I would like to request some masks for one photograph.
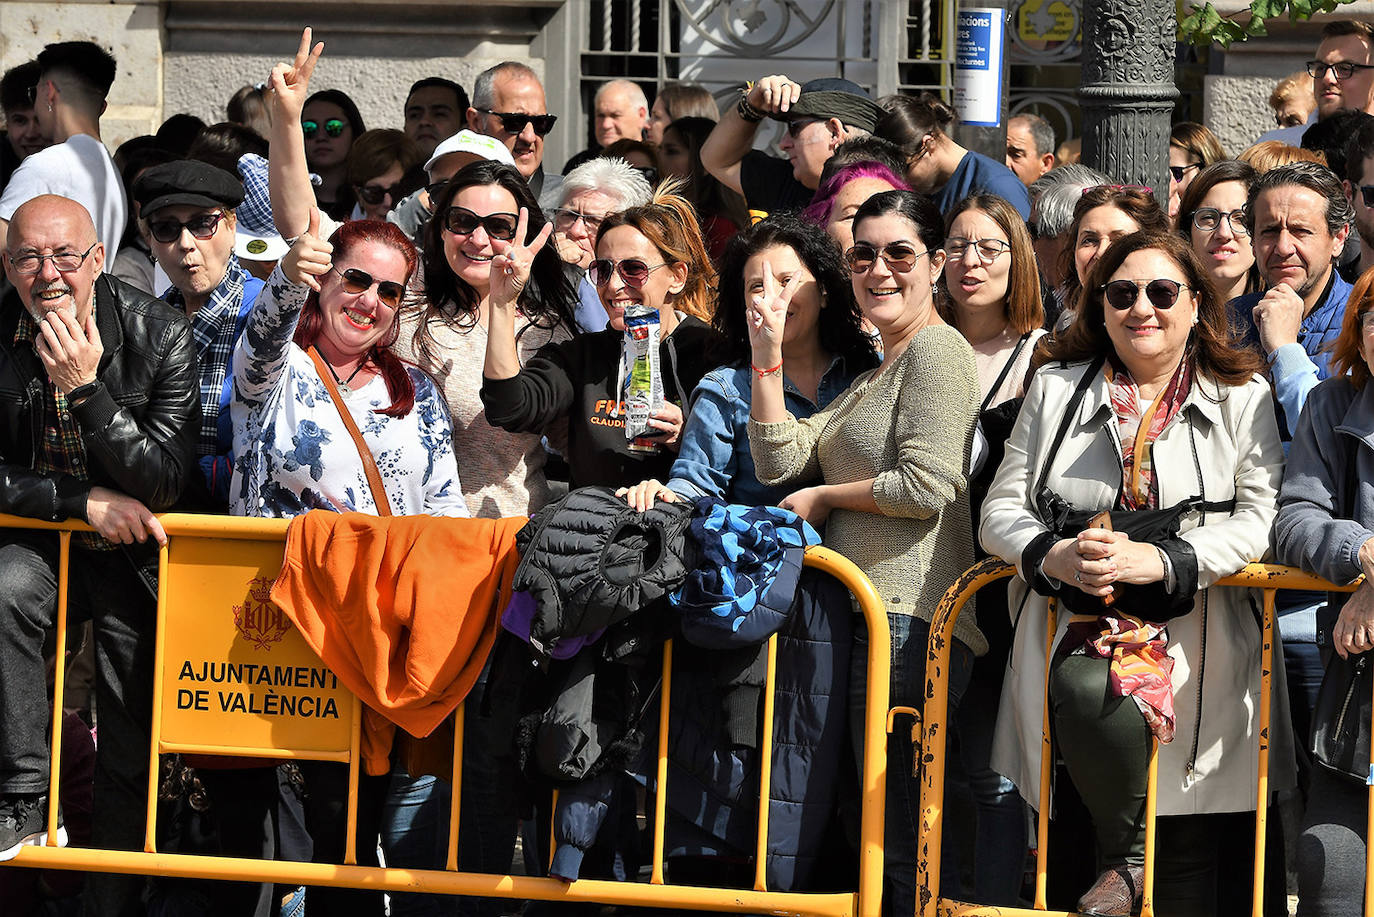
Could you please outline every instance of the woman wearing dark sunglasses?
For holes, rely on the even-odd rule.
[[[1159,741],[1156,906],[1161,914],[1250,914],[1250,869],[1255,799],[1261,637],[1249,599],[1243,590],[1207,588],[1267,552],[1283,458],[1273,406],[1258,354],[1238,346],[1228,328],[1227,312],[1191,246],[1175,235],[1137,233],[1113,242],[1090,271],[1080,316],[1043,354],[982,513],[983,547],[1018,567],[1009,605],[1019,610],[992,760],[1034,807],[1052,804],[1039,793],[1046,663],[1053,734],[1069,776],[1093,818],[1100,875],[1077,903],[1078,913],[1127,916],[1141,899],[1146,779],[1152,741]],[[1176,534],[1135,539],[1089,520],[1082,531],[1068,533],[1056,506],[1078,512],[1178,510]],[[1293,786],[1292,736],[1282,678],[1274,679],[1269,789]],[[1047,596],[1061,599],[1053,634],[1049,633]],[[1119,527],[1144,517],[1117,515]]]
[[[348,181],[348,156],[354,141],[367,130],[356,105],[348,95],[338,90],[323,90],[310,95],[302,109],[300,119],[305,140],[306,162],[311,172],[320,176],[321,183],[315,190],[317,206],[333,220],[342,221],[350,218],[356,201]]]
[[[347,159],[347,181],[357,203],[349,218],[383,220],[401,200],[419,187],[419,174],[415,170],[426,161],[417,144],[402,131],[391,129],[374,129],[365,132],[356,139],[349,151]]]
[[[514,260],[503,254],[492,269],[511,267],[514,289],[493,289],[481,395],[488,421],[513,432],[541,433],[566,419],[571,486],[626,486],[648,478],[667,479],[693,388],[710,367],[708,347],[717,337],[707,323],[713,311],[715,274],[689,202],[661,188],[649,204],[608,215],[600,224],[590,276],[599,293],[609,321],[607,329],[546,346],[522,366],[515,341],[516,303],[512,295],[524,287],[531,260],[513,246]],[[633,447],[626,435],[621,351],[626,307],[643,306],[658,311],[661,337],[658,358],[666,404],[650,418],[652,448]],[[536,240],[541,247],[547,233]]]
[[[972,350],[958,331],[944,322],[935,305],[934,286],[945,263],[943,216],[927,196],[896,190],[873,195],[857,210],[853,229],[855,242],[845,256],[854,295],[863,314],[881,335],[883,358],[879,368],[862,374],[824,409],[800,421],[788,411],[784,395],[784,344],[792,300],[801,287],[801,272],[779,289],[767,264],[748,315],[753,381],[748,436],[758,479],[767,486],[804,482],[819,470],[824,483],[794,491],[780,503],[816,524],[825,523],[824,543],[852,560],[869,576],[887,604],[892,640],[891,703],[920,708],[924,691],[924,664],[930,617],[942,594],[974,560],[966,476],[978,403],[978,383]],[[884,846],[884,911],[907,914],[915,908],[916,815],[920,784],[912,774],[909,730],[901,725],[888,745],[887,819]],[[987,648],[972,616],[960,620],[952,662],[953,697],[962,691],[973,657]],[[851,660],[850,716],[856,752],[861,740],[868,640],[860,623]]]

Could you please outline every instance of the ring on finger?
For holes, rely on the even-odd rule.
[[[1081,577],[1081,571],[1075,571],[1074,576],[1075,581],[1079,583],[1080,585],[1084,583]]]

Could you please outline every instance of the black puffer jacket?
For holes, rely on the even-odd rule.
[[[104,351],[96,374],[103,387],[72,410],[81,430],[91,480],[82,482],[68,475],[34,471],[35,454],[42,431],[45,370],[28,344],[15,345],[15,335],[24,306],[12,290],[0,308],[0,512],[53,521],[85,517],[87,494],[97,485],[134,497],[156,513],[171,508],[180,497],[190,475],[198,473],[194,454],[200,425],[199,370],[189,323],[184,314],[109,275],[100,275],[95,282],[96,320]]]

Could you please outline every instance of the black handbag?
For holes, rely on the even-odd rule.
[[[1311,748],[1314,760],[1323,769],[1340,778],[1364,786],[1371,774],[1371,713],[1374,706],[1374,666],[1366,652],[1357,656],[1344,658],[1334,654],[1326,668],[1314,709]]]
[[[1191,612],[1197,590],[1197,560],[1191,544],[1178,537],[1184,517],[1193,512],[1231,513],[1236,501],[1210,502],[1195,495],[1167,508],[1144,510],[1110,509],[1112,529],[1125,534],[1134,542],[1151,544],[1167,554],[1175,578],[1171,589],[1163,581],[1146,584],[1114,584],[1111,611],[1159,623]],[[1109,610],[1099,597],[1087,594],[1072,584],[1054,584],[1040,570],[1045,555],[1053,545],[1064,538],[1073,539],[1090,526],[1089,522],[1100,510],[1079,510],[1045,485],[1049,470],[1088,387],[1106,361],[1097,359],[1081,378],[1062,417],[1033,491],[1036,513],[1051,531],[1036,538],[1023,555],[1023,569],[1036,571],[1030,586],[1042,595],[1055,597],[1074,614],[1099,615]]]

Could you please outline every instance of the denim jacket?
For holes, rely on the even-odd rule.
[[[693,393],[691,413],[682,435],[679,455],[673,465],[667,487],[688,500],[711,495],[731,503],[753,506],[773,505],[797,487],[793,485],[768,487],[758,482],[746,432],[750,409],[753,373],[749,366],[723,366],[704,376]],[[836,355],[822,377],[818,389],[818,403],[813,403],[784,375],[784,396],[786,408],[799,419],[811,416],[848,388],[855,377],[871,366],[847,367],[845,357]]]

